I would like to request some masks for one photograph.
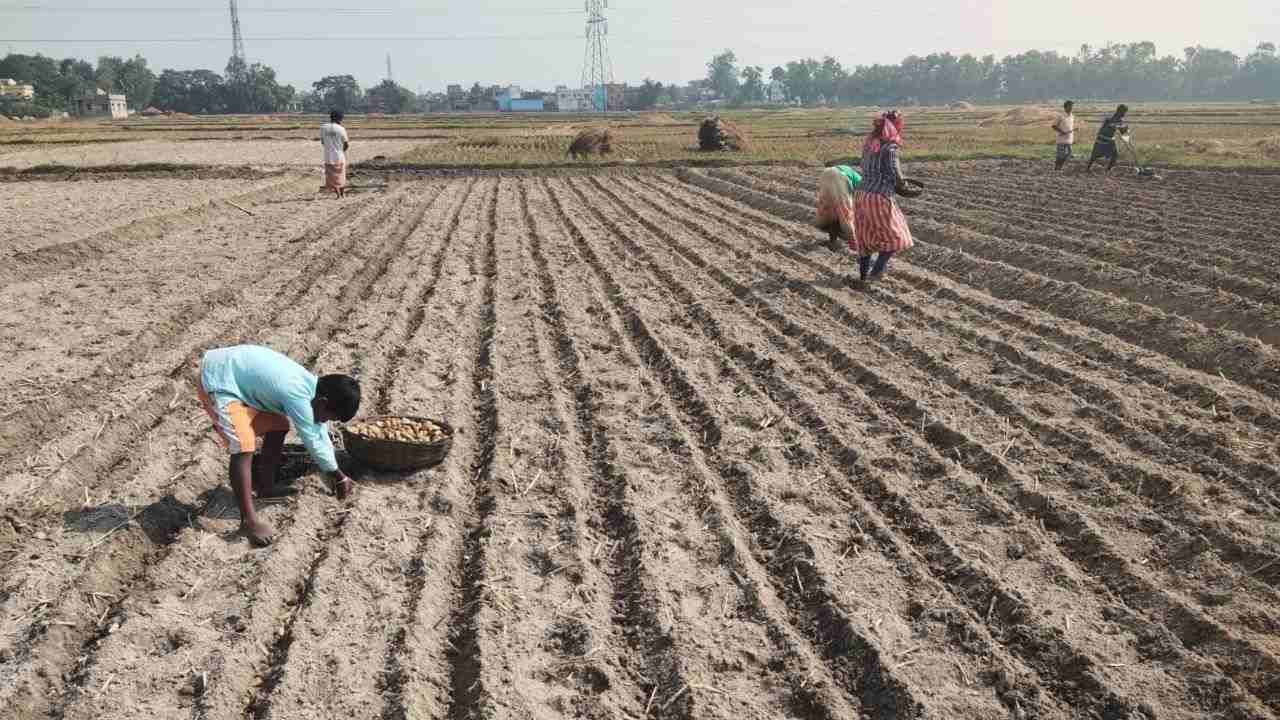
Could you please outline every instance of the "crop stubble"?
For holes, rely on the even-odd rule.
[[[1071,178],[1040,179],[1021,164],[922,166],[934,193],[906,206],[921,242],[873,292],[855,295],[844,284],[851,262],[822,250],[809,229],[807,178],[795,169],[626,173],[564,178],[477,176],[397,184],[390,193],[258,220],[289,238],[228,261],[253,281],[232,286],[207,276],[196,297],[94,294],[105,314],[122,301],[158,321],[107,339],[100,363],[18,359],[10,371],[33,386],[1,418],[0,715],[7,717],[453,717],[1077,717],[1275,717],[1280,710],[1277,408],[1273,281],[1279,274],[1263,239],[1275,210],[1195,181],[1129,187],[1131,206]],[[334,502],[310,476],[301,496],[264,509],[280,536],[269,550],[249,550],[237,536],[224,463],[185,382],[201,349],[242,339],[269,343],[324,370],[354,369],[365,383],[367,411],[438,416],[460,429],[446,465],[403,480],[368,473],[350,505]],[[70,245],[46,279],[112,273],[113,253],[162,242],[142,225],[85,254]],[[1108,218],[1037,193],[1065,189],[1118,210]],[[179,216],[244,233],[234,216]],[[1177,273],[1214,262],[1212,232],[1226,245],[1215,271]],[[1276,183],[1260,176],[1245,181],[1261,193]],[[1191,311],[1215,297],[1223,308]]]

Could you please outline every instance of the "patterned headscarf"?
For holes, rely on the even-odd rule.
[[[883,143],[902,144],[902,133],[905,122],[904,117],[896,111],[888,111],[873,118],[873,126],[864,143],[864,151],[879,152]]]

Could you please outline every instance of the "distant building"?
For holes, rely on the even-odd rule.
[[[0,78],[0,97],[12,97],[21,100],[30,101],[34,99],[35,87],[29,84],[20,84],[16,80],[9,78]]]
[[[556,106],[558,111],[571,113],[588,112],[592,110],[591,97],[590,91],[581,89],[570,89],[565,86],[557,86],[556,91]]]
[[[607,91],[607,96],[606,109],[609,111],[623,111],[626,107],[626,99],[627,85],[624,83],[611,83],[606,85]]]
[[[108,94],[99,88],[95,94],[84,96],[76,101],[76,114],[81,117],[109,117],[113,119],[126,119],[128,115],[126,96],[122,94]]]
[[[546,109],[544,100],[541,93],[532,93],[527,96],[519,86],[512,85],[498,93],[495,99],[499,112],[542,112]]]
[[[784,104],[787,98],[786,87],[782,81],[774,80],[767,85],[767,101],[772,104]]]

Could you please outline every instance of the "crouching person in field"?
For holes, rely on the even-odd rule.
[[[856,170],[849,166],[842,165],[827,168],[820,174],[816,210],[816,227],[828,233],[828,248],[833,252],[841,252],[841,239],[849,248],[854,249],[855,221],[853,192],[861,182],[861,177]]]
[[[252,497],[275,497],[290,493],[293,489],[275,487],[275,477],[281,458],[284,439],[292,424],[318,467],[329,476],[339,497],[345,498],[352,490],[352,482],[337,466],[333,445],[325,424],[331,420],[350,421],[358,411],[362,393],[356,380],[346,375],[326,375],[319,378],[286,356],[263,346],[244,345],[210,350],[203,355],[199,375],[198,395],[222,443],[230,452],[230,480],[241,514],[241,530],[253,544],[261,546],[271,543],[274,530],[257,517]],[[257,463],[254,459],[255,451],[260,451]]]

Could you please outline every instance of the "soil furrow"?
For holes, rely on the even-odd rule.
[[[542,318],[551,334],[550,360],[558,363],[565,414],[578,418],[566,426],[578,439],[586,462],[592,462],[592,446],[607,432],[614,433],[616,444],[605,448],[605,454],[628,459],[638,486],[663,467],[672,466],[674,477],[688,478],[692,472],[684,467],[688,447],[668,417],[656,421],[649,413],[663,401],[649,402],[647,385],[635,389],[646,397],[644,413],[636,417],[634,404],[623,410],[592,398],[601,396],[593,387],[580,384],[583,373],[599,387],[619,388],[622,375],[632,378],[638,363],[609,364],[596,358],[622,347],[623,341],[616,327],[600,318],[604,310],[593,302],[599,290],[585,280],[592,273],[578,256],[564,214],[544,188],[535,188],[533,205],[523,198],[530,226],[530,253],[538,274]],[[675,571],[705,581],[693,588],[692,598],[674,597],[666,608],[668,622],[683,657],[694,651],[713,656],[712,676],[699,679],[691,668],[686,674],[690,685],[674,695],[661,695],[648,669],[628,670],[626,655],[606,659],[618,678],[612,683],[640,681],[641,692],[630,697],[628,715],[648,715],[656,701],[667,707],[692,692],[696,714],[719,716],[729,712],[754,717],[773,694],[742,673],[752,673],[763,660],[749,650],[740,656],[735,642],[751,648],[763,640],[755,630],[757,603],[751,581],[735,575],[725,578],[723,567]],[[698,507],[695,520],[686,520],[695,510],[667,500],[672,488],[651,486],[642,495],[656,496],[651,527],[660,544],[691,549],[693,542],[684,530],[716,519]],[[597,540],[588,558],[591,568],[604,564],[615,607],[627,591],[616,584],[616,574],[627,570],[617,566],[618,541],[610,537],[609,510],[599,496],[584,503],[592,506],[588,527]],[[802,717],[827,719],[841,704],[811,675],[797,679],[789,670],[786,674],[792,697],[782,702]],[[678,632],[682,627],[708,622],[718,625],[716,640],[708,644]],[[639,612],[621,613],[611,612],[619,642],[626,643],[639,629],[626,624]],[[547,254],[570,272],[556,282]],[[583,476],[600,483],[607,474],[584,467]],[[711,565],[717,552],[705,546],[703,564]],[[639,449],[630,438],[641,427],[645,428]],[[733,562],[724,558],[723,534],[717,563]]]
[[[1002,227],[1037,228],[1056,235],[1064,231],[1120,244],[1138,243],[1158,251],[1173,247],[1202,259],[1205,264],[1221,266],[1226,258],[1238,262],[1240,270],[1247,273],[1264,272],[1271,263],[1263,245],[1255,245],[1255,239],[1264,234],[1265,224],[1251,226],[1241,221],[1242,215],[1229,213],[1215,222],[1202,222],[1203,209],[1188,205],[1185,198],[1158,211],[1141,209],[1131,197],[1123,199],[1107,196],[1090,207],[1087,199],[1078,198],[1075,185],[1069,189],[1069,199],[1063,199],[1041,188],[1029,191],[1022,185],[1009,183],[995,178],[978,194],[970,181],[957,179],[949,172],[932,170],[925,164],[911,175],[928,183],[928,195],[908,201],[909,207],[938,206],[995,214],[1005,221]],[[814,186],[816,174],[784,170],[768,172],[745,168],[735,171],[767,183],[781,183],[786,188]],[[1257,247],[1259,251],[1241,250],[1246,247]],[[798,195],[797,201],[812,200]]]
[[[1182,465],[1190,465],[1212,482],[1226,478],[1241,494],[1248,509],[1262,494],[1272,494],[1259,484],[1276,475],[1273,469],[1243,461],[1257,482],[1245,479],[1220,467],[1208,467],[1198,454],[1192,455],[1173,449],[1174,444],[1186,441],[1193,431],[1181,426],[1157,429],[1160,438],[1134,431],[1135,419],[1122,418],[1070,395],[1076,389],[1103,405],[1123,404],[1088,380],[1046,365],[1006,345],[996,336],[934,316],[930,301],[907,302],[895,295],[884,302],[883,309],[923,317],[926,325],[939,329],[941,334],[924,342],[930,346],[956,336],[976,341],[984,350],[993,350],[1016,366],[1023,365],[1067,393],[1066,398],[1074,400],[1074,406],[1036,421],[1020,408],[1035,412],[1062,399],[1055,390],[1040,398],[1010,400],[1002,391],[991,389],[987,379],[959,380],[961,391],[1020,425],[1034,429],[1047,443],[1074,458],[1087,460],[1106,476],[1099,484],[1112,486],[1131,501],[1144,490],[1160,507],[1161,513],[1150,515],[1155,526],[1148,531],[1162,535],[1171,530],[1164,518],[1171,509],[1181,525],[1209,540],[1226,561],[1239,565],[1245,573],[1272,567],[1275,556],[1254,542],[1241,541],[1234,530],[1190,507],[1183,497],[1187,484],[1197,484],[1183,473]],[[956,380],[952,367],[963,368],[987,362],[979,355],[970,362],[963,359],[965,348],[943,349],[948,364],[936,374]],[[1065,415],[1082,418],[1096,425],[1097,431],[1080,427],[1063,430],[1050,423]],[[816,271],[829,282],[839,279],[820,265],[782,248],[779,252]],[[882,337],[886,332],[871,320],[873,316],[859,315],[857,322]],[[1149,468],[1142,456],[1158,459],[1170,455],[1163,469]],[[1248,579],[1228,571],[1223,583],[1234,587]],[[1019,388],[1034,385],[1012,379],[999,384],[1012,386],[1011,392],[1021,394]],[[1097,498],[1109,508],[1117,502],[1113,491]],[[1133,453],[1111,447],[1110,437],[1120,438]],[[1275,573],[1260,572],[1255,579],[1275,585]],[[1090,487],[1099,487],[1096,473],[1085,472]],[[1273,604],[1271,593],[1262,605]]]
[[[939,606],[938,598],[947,593],[943,586],[924,577],[879,519],[873,517],[860,501],[848,496],[823,497],[852,518],[848,528],[850,538],[838,559],[833,552],[820,552],[799,526],[787,521],[763,488],[769,486],[768,475],[753,458],[770,455],[755,439],[745,453],[732,442],[719,442],[710,461],[734,498],[744,525],[750,528],[763,554],[758,561],[773,574],[772,583],[792,608],[793,624],[801,628],[829,625],[812,639],[816,646],[847,645],[850,632],[869,637],[880,632],[881,616],[873,626],[864,627],[836,596],[827,573],[839,573],[845,557],[854,550],[859,566],[873,561],[860,550],[872,545],[883,554],[887,572],[871,573],[872,583],[862,591],[881,602],[898,594],[897,621],[912,628],[911,665],[917,667],[902,677],[906,685],[913,686],[917,672],[931,679],[928,686],[915,689],[919,696],[952,697],[956,700],[920,700],[924,707],[941,717],[991,715],[997,697],[1013,715],[1042,705],[1036,715],[1051,716],[1058,712],[1013,678],[1027,674],[991,643],[991,639],[957,607]],[[651,272],[683,306],[694,325],[740,369],[721,368],[698,394],[716,394],[713,388],[731,379],[736,390],[714,403],[720,416],[738,417],[726,407],[741,402],[758,410],[761,399],[779,412],[763,419],[764,427],[777,427],[784,444],[780,460],[790,467],[790,483],[811,473],[813,465],[824,469],[820,480],[829,482],[845,472],[794,441],[798,431],[784,409],[774,404],[774,389],[759,383],[750,371],[756,357],[741,345],[729,339],[704,298],[699,298],[632,239],[640,236],[598,214],[624,246],[626,255],[640,258]],[[967,687],[971,676],[977,682],[996,684],[985,708],[980,701],[959,698],[983,694]],[[615,206],[638,221],[652,234],[656,227],[627,209],[635,207],[614,196]],[[718,419],[698,412],[696,405],[689,408],[693,421],[717,427]],[[959,668],[959,685],[940,693],[938,683],[951,681]],[[934,597],[928,612],[910,599],[924,596]],[[932,639],[927,629],[934,622],[942,638]],[[677,374],[670,381],[678,385],[697,381],[681,380]],[[795,496],[795,490],[783,490],[782,497]],[[852,650],[832,650],[838,658]],[[612,196],[612,191],[597,183],[597,188]],[[808,492],[825,495],[818,485]],[[859,588],[851,588],[851,595],[860,597]],[[658,333],[665,334],[672,325],[668,323]],[[826,537],[825,533],[813,530],[815,537]],[[733,433],[733,425],[719,426]],[[743,394],[760,394],[743,400]],[[604,207],[591,201],[589,207]]]
[[[992,235],[977,229],[980,224],[945,213],[940,216],[920,213],[918,206],[929,208],[931,203],[927,200],[903,206],[912,219],[913,230],[933,244],[1063,282],[1077,284],[1092,291],[1127,300],[1154,313],[1164,313],[1188,319],[1218,332],[1231,331],[1273,346],[1280,343],[1280,308],[1221,290],[1214,290],[1150,273],[1150,262],[1140,270],[1118,266],[1095,255],[1080,256],[1042,240],[1034,244],[1036,252],[1027,252],[1025,237],[1018,235]],[[772,188],[731,172],[711,170],[707,175],[755,192],[764,192],[791,202],[802,203],[808,199],[802,194],[783,188]],[[1251,292],[1269,296],[1265,286],[1254,284]],[[934,230],[926,235],[919,230],[924,227]],[[1005,228],[1009,223],[999,222],[994,227]]]
[[[1113,338],[1092,339],[1084,328],[1068,330],[1060,320],[1051,325],[1037,320],[1027,308],[1012,310],[997,306],[995,301],[898,263],[894,278],[903,278],[928,295],[928,303],[899,303],[904,312],[921,313],[941,321],[952,331],[993,349],[1015,364],[1032,367],[1038,375],[1058,384],[1067,384],[1105,410],[1114,410],[1165,442],[1177,456],[1176,464],[1185,464],[1214,481],[1225,479],[1246,501],[1247,507],[1260,501],[1274,505],[1274,492],[1267,487],[1275,479],[1274,455],[1266,445],[1280,421],[1269,410],[1256,407],[1269,402],[1259,397],[1242,397],[1238,389],[1229,396],[1204,384],[1206,377],[1173,378],[1166,367],[1143,362],[1130,348],[1121,356]],[[824,274],[829,282],[841,279],[829,267],[728,218],[725,223],[770,245],[797,263]],[[1169,418],[1162,422],[1129,411],[1150,406],[1153,392],[1167,399],[1160,407],[1180,406],[1175,397],[1189,403],[1181,408],[1186,421]],[[646,182],[646,186],[679,205],[682,201],[662,187]],[[1231,449],[1232,442],[1248,446],[1254,459],[1246,458]],[[954,315],[964,315],[973,327],[949,321]],[[1078,366],[1094,371],[1086,379],[1074,370]],[[992,324],[994,333],[976,332],[974,328]],[[1010,336],[1018,339],[1018,347],[1002,340]],[[1240,425],[1238,420],[1250,423],[1261,433]],[[1104,388],[1098,374],[1110,375]],[[1108,361],[1108,366],[1095,361],[1100,355]],[[1182,452],[1182,447],[1195,447],[1194,452]],[[1207,425],[1216,429],[1212,433],[1200,428]],[[1019,328],[1033,332],[1022,336]],[[1047,355],[1045,363],[1035,356]],[[716,205],[732,212],[733,207]],[[1135,388],[1134,379],[1143,380]]]
[[[337,697],[339,703],[356,701],[355,708],[368,709],[368,696],[360,700],[359,688],[375,693],[376,675],[366,669],[382,658],[385,640],[367,648],[367,657],[327,657],[326,667],[317,670],[317,637],[322,646],[333,617],[342,617],[344,625],[363,630],[368,612],[381,611],[384,615],[373,622],[373,633],[381,640],[391,602],[383,591],[384,578],[375,588],[369,575],[357,580],[344,574],[343,568],[392,573],[399,567],[386,568],[363,557],[353,557],[355,547],[370,555],[371,536],[379,538],[383,558],[394,541],[397,558],[404,558],[412,548],[402,524],[406,518],[421,518],[381,485],[362,488],[350,507],[330,515],[317,540],[308,550],[307,574],[286,587],[302,588],[287,601],[288,609],[268,632],[275,642],[265,656],[243,658],[239,664],[250,670],[265,662],[265,668],[256,677],[243,673],[215,673],[215,679],[200,682],[200,702],[206,716],[215,707],[226,713],[228,703],[245,704],[236,698],[247,692],[255,693],[244,714],[251,717],[282,716],[307,716],[313,703],[321,706]],[[360,356],[350,358],[346,348],[366,348],[386,331],[395,315],[369,312],[373,307],[360,302],[348,316],[344,331],[320,349],[319,366],[345,369],[354,364],[369,367]],[[411,261],[387,268],[387,277],[376,285],[348,284],[363,302],[375,287],[386,285],[387,294],[394,297],[406,294],[414,274],[423,266],[416,261],[427,253],[429,236],[414,216],[402,246],[393,236],[387,244],[392,255],[404,251]],[[215,591],[198,609],[208,617],[239,616],[267,612],[263,607],[240,608],[236,599],[220,595]],[[377,404],[388,391],[377,358],[373,358],[373,369],[365,378],[367,403]],[[186,702],[182,694],[157,694],[153,701],[170,712],[179,712]],[[424,204],[424,211],[434,212],[445,189],[441,184]],[[175,674],[173,667],[148,668],[153,677],[168,678]],[[225,661],[215,656],[206,659],[201,667],[223,668]],[[310,682],[324,692],[297,692],[293,686]],[[101,710],[90,703],[85,716],[102,717]],[[154,636],[163,637],[164,627],[151,628]],[[143,674],[135,672],[131,682],[141,682]],[[317,626],[316,616],[327,618]]]
[[[180,228],[192,224],[202,216],[220,213],[229,215],[241,212],[228,203],[251,204],[256,198],[283,195],[288,191],[296,192],[304,186],[310,187],[312,183],[292,177],[284,182],[275,182],[248,193],[238,193],[222,199],[206,201],[178,211],[126,223],[81,239],[8,255],[0,272],[0,290],[18,282],[27,283],[78,267],[92,260],[120,250],[122,244],[120,236],[130,241],[158,239],[176,227]],[[217,203],[222,203],[226,208],[218,208]]]
[[[641,714],[619,683],[618,640],[596,624],[610,613],[608,580],[590,560],[581,515],[589,500],[580,479],[590,475],[581,460],[565,449],[581,447],[571,417],[571,402],[552,381],[555,374],[554,351],[542,331],[536,309],[537,291],[527,250],[531,231],[524,183],[503,183],[492,228],[503,228],[512,242],[495,243],[496,267],[492,369],[501,382],[491,383],[498,417],[509,419],[496,429],[491,472],[495,506],[484,558],[484,602],[477,607],[482,676],[493,716],[506,717],[612,716],[621,712]],[[506,680],[511,675],[524,679],[519,685]]]
[[[274,691],[284,676],[284,669],[295,637],[294,629],[303,609],[311,603],[318,573],[330,554],[329,540],[341,534],[348,515],[341,512],[316,531],[317,538],[305,552],[309,560],[303,564],[308,570],[296,583],[297,593],[286,602],[290,609],[274,628],[270,636],[274,641],[265,659],[266,669],[260,672],[252,686],[257,688],[243,714],[252,717],[265,717],[269,715]],[[357,300],[367,297],[369,288],[383,278],[388,269],[385,259],[399,250],[418,227],[425,213],[438,197],[439,193],[416,212],[406,210],[409,216],[402,220],[386,244],[381,260],[369,261],[345,286],[336,301],[345,309],[332,314],[319,313],[308,330],[329,335],[312,353],[308,363],[313,365],[322,348],[328,347],[341,330],[337,321],[353,309]],[[218,695],[225,697],[228,689],[218,685],[211,688],[207,680],[202,678],[199,684],[201,704],[207,708],[219,704]],[[305,352],[308,344],[304,341],[285,351],[292,353]],[[88,711],[92,717],[101,717],[104,708],[98,707]],[[131,628],[136,635],[145,634],[148,628],[144,626]],[[249,684],[230,691],[233,695],[248,689]],[[158,636],[166,631],[162,628],[150,628]],[[246,614],[234,605],[228,612]],[[320,319],[327,319],[329,329],[321,331],[324,326]],[[101,673],[109,673],[111,668],[104,668]],[[139,679],[134,672],[133,683]]]
[[[766,567],[774,572],[767,581],[790,607],[794,624],[814,628],[814,642],[853,702],[863,713],[878,717],[913,717],[924,709],[904,683],[889,670],[880,649],[855,630],[846,613],[837,606],[825,578],[812,566],[813,549],[798,538],[788,538],[785,528],[768,511],[756,511],[744,524],[757,535],[759,545],[772,551]],[[730,488],[739,501],[759,505],[752,492],[750,475],[740,465],[720,459],[717,454],[721,439],[721,427],[676,362],[654,336],[650,328],[585,239],[584,231],[564,208],[564,202],[552,193],[552,201],[569,222],[569,230],[580,253],[600,278],[608,298],[628,334],[635,353],[661,385],[674,409],[684,418],[685,434],[700,463]],[[578,199],[601,223],[607,219],[574,187]],[[795,581],[807,587],[795,587]]]
[[[804,339],[804,343],[818,357],[826,359],[838,372],[845,362],[856,362],[816,336],[808,334],[771,310],[766,310],[760,314],[767,318],[771,315],[777,316],[773,321],[778,324],[779,330],[789,335],[797,334]],[[917,410],[917,401],[905,397],[893,384],[877,379],[866,366],[854,364],[854,368],[864,376],[863,381],[871,379],[882,394],[886,394],[890,397],[897,396],[902,402],[894,401],[894,403],[908,409],[911,414],[904,417],[904,424],[915,423],[928,425],[931,421],[935,427],[943,424],[931,416],[928,421],[924,420],[924,410]],[[741,284],[734,286],[737,281],[727,280],[726,288],[732,290],[740,297],[750,297],[751,291]],[[937,444],[939,431],[927,426],[924,436],[932,444]],[[712,241],[712,236],[703,230],[704,237]],[[890,404],[889,409],[896,413],[899,409]],[[937,451],[951,450],[949,446],[945,448],[939,447]],[[985,472],[989,472],[989,468],[977,468]],[[945,434],[956,432],[947,428]],[[991,462],[1000,462],[996,458],[991,458]],[[713,268],[713,275],[718,274]],[[700,265],[706,267],[705,261]],[[998,509],[993,506],[993,511]]]
[[[480,617],[482,604],[493,601],[493,592],[487,584],[495,579],[486,575],[485,561],[492,532],[492,518],[497,504],[492,471],[500,422],[494,388],[499,380],[495,373],[492,359],[496,318],[495,290],[496,262],[495,242],[497,205],[501,184],[495,181],[482,229],[483,245],[475,250],[481,257],[472,259],[474,273],[478,278],[478,328],[471,381],[473,403],[471,424],[475,445],[470,468],[473,496],[457,570],[461,583],[454,600],[450,620],[449,656],[451,701],[447,714],[451,720],[488,718],[493,714],[485,684],[487,677],[482,670],[488,662],[490,649],[481,637]]]
[[[1101,678],[1100,667],[1060,640],[1056,647],[1023,647],[1021,635],[1011,633],[1010,625],[1029,625],[1032,632],[1052,638],[1052,632],[1022,617],[1016,608],[1026,608],[1030,605],[1014,591],[962,558],[943,536],[922,516],[913,511],[909,514],[913,521],[903,526],[899,518],[905,498],[883,484],[873,483],[874,493],[869,492],[867,483],[858,483],[859,490],[914,544],[923,556],[935,562],[940,556],[947,559],[942,569],[931,566],[931,573],[952,585],[958,572],[965,580],[951,592],[980,617],[985,609],[994,635],[1039,672],[1048,689],[1069,705],[1116,709],[1136,706],[1130,701],[1120,699]],[[775,382],[768,392],[777,401],[783,402],[791,417],[812,435],[816,443],[835,465],[856,476],[869,475],[877,471],[859,459],[859,451],[846,445],[832,433],[829,423],[814,406],[800,399],[793,389]],[[753,296],[753,292],[715,269],[655,225],[642,219],[643,223],[672,249],[703,272],[709,272],[741,301],[753,300],[752,306],[763,307],[767,302]],[[774,361],[760,358],[750,348],[732,347],[728,350],[750,372],[759,377]],[[993,622],[990,611],[979,597],[990,598],[996,596],[1014,604],[1015,610]],[[797,329],[775,311],[761,313],[784,333]],[[918,466],[913,474],[925,478],[937,476],[944,465],[939,457],[933,467]],[[841,353],[834,348],[825,348],[819,358],[831,353],[838,357]],[[891,498],[877,502],[876,493]],[[774,344],[788,345],[775,335]],[[807,345],[801,348],[813,352]]]
[[[477,406],[475,371],[484,311],[477,259],[484,248],[486,199],[492,194],[486,185],[477,190],[476,178],[467,183],[465,207],[447,222],[451,239],[434,287],[421,293],[421,303],[409,317],[401,340],[387,355],[390,382],[395,389],[386,406],[390,412],[425,416],[450,422],[455,428],[453,447],[442,466],[411,479],[418,485],[418,511],[433,515],[419,535],[405,568],[407,598],[396,620],[386,627],[387,644],[380,675],[382,703],[370,702],[364,712],[389,719],[448,716],[452,707],[465,714],[469,709],[459,705],[456,645],[461,628],[454,625],[468,616],[463,595],[468,564],[465,552],[477,526],[474,479],[482,439],[475,425]],[[477,689],[461,688],[481,701]]]
[[[157,359],[173,355],[182,359],[164,371],[173,376],[179,375],[209,346],[236,338],[224,325],[209,323],[226,309],[250,301],[243,293],[231,288],[220,288],[191,303],[185,304],[163,321],[153,321],[82,379],[59,389],[55,396],[32,402],[0,418],[0,445],[5,451],[0,457],[0,467],[12,468],[32,453],[31,448],[40,448],[85,424],[77,416],[75,424],[67,421],[79,411],[98,415],[107,404],[116,404],[110,396],[127,379],[143,377],[150,373]],[[357,241],[356,233],[349,231],[344,242],[338,239],[341,231],[352,225],[368,230],[377,219],[369,211],[386,203],[370,204],[353,213],[330,215],[289,241],[313,250],[308,261],[299,270],[287,264],[276,267],[268,266],[246,280],[246,286],[280,286],[281,297],[296,300],[298,290],[305,291],[315,279],[324,275],[340,255]],[[198,330],[214,333],[195,340],[182,338]],[[76,453],[73,447],[67,460],[75,460]],[[116,408],[104,419],[114,419]],[[338,247],[326,247],[328,242],[338,243]]]
[[[1178,359],[1195,368],[1208,373],[1230,372],[1233,380],[1253,388],[1273,399],[1280,399],[1280,360],[1272,347],[1230,332],[1210,329],[1186,319],[1070,283],[1038,275],[1002,263],[975,257],[935,242],[936,237],[963,231],[933,226],[921,221],[912,229],[921,241],[913,248],[912,262],[969,284],[980,277],[982,289],[996,297],[1025,301],[1047,312],[1103,330],[1139,346]],[[743,203],[800,223],[808,222],[811,209],[692,171],[680,174],[689,181]]]
[[[690,635],[674,609],[663,602],[674,592],[699,592],[687,584],[701,571],[698,565],[717,567],[713,554],[700,562],[697,557],[707,550],[697,517],[688,506],[674,505],[673,488],[653,485],[658,467],[682,462],[672,454],[675,428],[637,413],[636,403],[612,401],[600,388],[626,389],[627,396],[649,395],[626,357],[608,358],[627,346],[607,310],[595,304],[601,289],[577,276],[562,276],[558,284],[566,293],[551,293],[551,280],[543,274],[544,301],[555,303],[546,316],[553,330],[564,390],[574,397],[577,432],[586,442],[582,449],[591,469],[594,492],[592,527],[607,543],[600,549],[613,587],[614,621],[630,652],[627,661],[629,681],[644,717],[675,718],[728,716],[727,702],[745,711],[732,694],[720,697],[709,683],[756,693],[742,697],[759,697],[760,686],[749,689],[740,659],[724,659],[719,674],[708,665],[704,653],[722,654],[730,648],[708,646]],[[591,253],[553,189],[541,187],[557,219],[557,226],[570,250],[590,264]],[[692,563],[692,568],[664,572],[649,559],[656,552],[650,542],[664,539],[666,547],[657,557],[668,563]],[[638,517],[637,504],[646,500],[669,508],[660,515]],[[723,630],[735,636],[747,629],[734,619],[726,619]]]
[[[155,516],[158,525],[124,523],[88,546],[64,535],[67,546],[53,548],[59,555],[68,553],[79,557],[79,570],[71,568],[64,574],[34,574],[42,590],[29,581],[25,596],[51,592],[62,600],[50,607],[77,619],[74,623],[58,627],[55,634],[37,618],[23,634],[27,639],[12,655],[9,672],[24,675],[52,664],[55,668],[69,661],[59,659],[69,654],[68,645],[89,632],[83,599],[77,594],[65,594],[64,588],[91,585],[118,598],[127,596],[133,587],[146,576],[146,571],[169,556],[173,539],[190,516],[206,512],[213,496],[205,492],[198,506],[188,506],[179,511],[157,511],[165,502],[147,507],[144,519]],[[174,476],[175,462],[166,455],[156,468],[150,452],[136,458],[130,458],[131,438],[124,436],[122,427],[117,448],[120,459],[106,468],[107,483],[99,482],[94,489],[116,495],[111,488],[130,479],[127,496],[139,497],[139,505],[166,493],[180,491],[194,493],[193,480],[178,481],[190,467],[189,462]],[[376,256],[363,259],[332,311],[310,312],[316,320],[307,330],[313,337],[324,336],[311,347],[321,346],[337,331],[339,321],[357,299],[355,288],[377,280],[385,269],[385,263]],[[176,406],[190,414],[191,404],[175,405],[182,387],[179,383],[171,393],[167,382],[161,390],[153,391],[147,405],[153,419],[143,436],[180,436],[191,415],[176,416]],[[287,302],[268,325],[278,332],[288,324]],[[306,355],[309,337],[295,346],[284,345],[293,356]],[[310,290],[310,278],[299,277],[296,295],[300,299]],[[30,678],[23,683],[23,691],[38,697]],[[7,613],[23,613],[22,605],[6,609]],[[28,563],[32,572],[46,565]],[[49,588],[49,583],[64,583],[56,590]],[[156,478],[149,483],[139,482],[139,478]],[[35,656],[37,644],[41,647],[39,656]],[[63,705],[72,698],[59,700]],[[406,225],[411,231],[413,219]],[[28,702],[17,697],[16,703]]]
[[[1114,218],[1113,228],[1119,225],[1136,230],[1138,235],[1155,236],[1170,229],[1166,236],[1175,243],[1180,242],[1180,235],[1198,235],[1208,238],[1227,238],[1234,245],[1264,247],[1257,239],[1266,226],[1265,215],[1257,207],[1231,200],[1202,201],[1203,187],[1191,192],[1172,193],[1158,203],[1150,202],[1150,193],[1139,193],[1117,198],[1111,189],[1076,183],[1060,186],[1069,193],[1067,198],[1041,190],[1031,191],[1025,186],[1030,178],[1012,178],[996,177],[992,185],[993,196],[1009,199],[1011,212],[1018,214],[1034,209],[1066,214],[1104,232],[1107,224],[1101,218]],[[931,192],[934,187],[955,197],[976,200],[971,186],[966,186],[947,173],[934,171],[922,165],[920,177],[928,179]]]

